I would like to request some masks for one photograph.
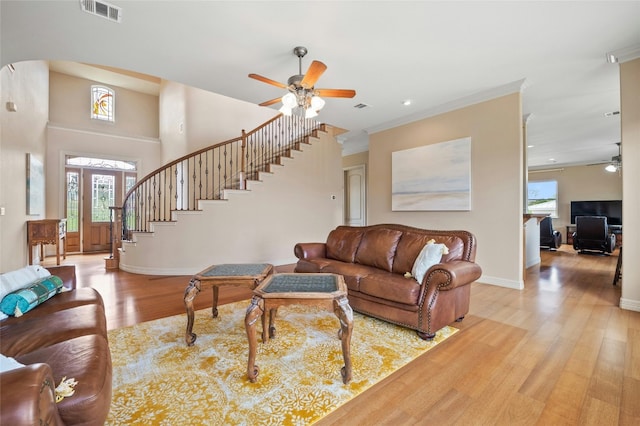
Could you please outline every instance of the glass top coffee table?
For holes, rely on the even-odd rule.
[[[352,377],[352,369],[350,355],[350,344],[353,325],[353,312],[348,302],[346,285],[342,275],[314,273],[310,274],[300,273],[284,273],[269,276],[253,290],[254,295],[245,315],[245,325],[249,342],[249,355],[247,371],[248,378],[252,382],[256,382],[259,369],[255,363],[257,342],[256,333],[256,324],[259,317],[262,321],[262,342],[267,344],[270,338],[275,338],[275,330],[274,321],[278,307],[294,304],[320,307],[334,312],[339,319],[340,325],[338,336],[341,341],[345,366],[341,370],[343,383],[348,383]],[[266,322],[267,312],[269,316],[269,325],[268,330]]]
[[[212,287],[213,291],[212,317],[216,318],[218,314],[217,306],[218,302],[219,287],[224,285],[243,286],[253,289],[267,277],[271,275],[274,267],[270,264],[221,264],[211,266],[193,276],[185,290],[184,297],[184,302],[187,314],[187,323],[185,339],[188,346],[193,345],[198,335],[192,332],[194,321],[194,299],[203,287]]]

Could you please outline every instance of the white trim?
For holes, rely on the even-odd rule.
[[[527,83],[526,79],[522,79],[510,83],[470,95],[412,115],[389,121],[385,123],[365,129],[370,134],[393,128],[413,122],[463,108],[513,93],[517,92],[521,92],[527,87]]]
[[[126,140],[144,142],[159,143],[162,141],[158,138],[142,137],[135,137],[108,133],[91,130],[75,128],[70,127],[50,122],[46,124],[48,129],[52,129],[72,132],[77,133],[104,137],[108,137]]]
[[[635,300],[622,298],[620,299],[620,303],[619,305],[621,309],[629,310],[633,311],[640,312],[640,300]]]
[[[611,54],[617,58],[617,63],[622,63],[626,62],[640,58],[640,45],[631,46],[624,48],[615,50],[607,53],[607,54]]]
[[[487,276],[483,274],[477,281],[478,283],[485,284],[493,285],[503,287],[519,290],[524,289],[524,280],[515,281],[502,278],[494,277]]]

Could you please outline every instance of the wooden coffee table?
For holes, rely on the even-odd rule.
[[[212,317],[217,317],[218,313],[217,305],[218,301],[219,287],[224,285],[243,286],[253,289],[267,277],[272,274],[273,268],[272,264],[221,264],[211,266],[193,276],[185,290],[184,297],[184,302],[187,314],[187,323],[185,339],[188,346],[193,345],[198,335],[192,332],[194,320],[194,310],[193,303],[195,298],[199,293],[203,287],[212,287],[213,291]]]
[[[340,370],[344,384],[348,383],[352,377],[352,369],[350,355],[350,344],[353,325],[353,312],[348,302],[346,285],[342,276],[334,274],[314,274],[294,273],[290,274],[274,274],[267,278],[253,290],[254,295],[245,315],[245,325],[249,343],[249,353],[247,374],[250,381],[255,383],[259,370],[255,363],[257,342],[256,333],[256,322],[260,316],[262,320],[262,337],[263,343],[267,343],[270,337],[275,337],[274,319],[276,315],[278,307],[294,304],[313,306],[318,306],[334,312],[339,319],[340,325],[338,336],[341,341],[345,366]],[[269,325],[268,330],[266,322],[267,312],[269,313]]]

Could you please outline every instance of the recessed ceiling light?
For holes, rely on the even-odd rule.
[[[405,100],[401,103],[405,106],[407,106],[411,105],[412,101],[409,99]]]
[[[532,148],[535,146],[533,145],[528,145],[527,148]]]
[[[613,111],[609,112],[605,112],[604,115],[606,117],[610,117],[621,114],[620,113],[620,111]]]
[[[549,162],[555,163],[557,161],[553,158],[551,158],[550,157]]]

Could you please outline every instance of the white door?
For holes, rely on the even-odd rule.
[[[345,198],[344,206],[345,210],[345,224],[351,226],[366,226],[366,181],[365,164],[357,166],[351,167],[344,170],[344,176]]]

